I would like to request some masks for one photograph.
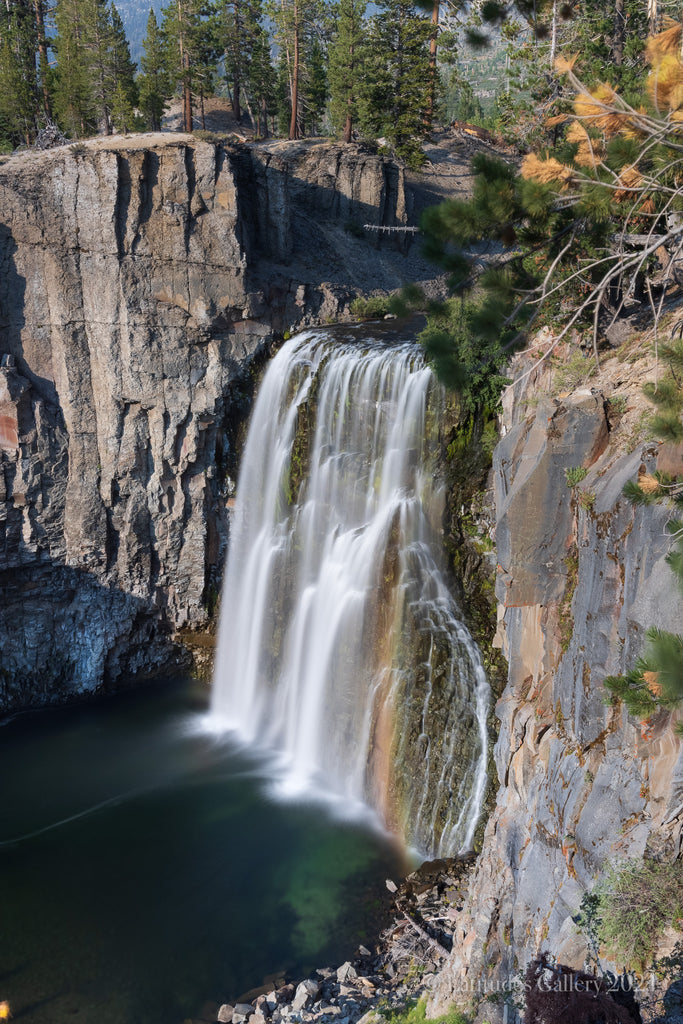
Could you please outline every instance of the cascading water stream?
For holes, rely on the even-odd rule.
[[[385,824],[426,855],[448,855],[470,847],[486,788],[488,685],[476,645],[463,623],[442,575],[437,537],[443,497],[437,470],[444,397],[414,342],[395,344],[316,331],[303,334],[286,343],[271,362],[257,396],[243,457],[224,586],[212,709],[214,717],[249,741],[281,752],[284,787],[294,793],[329,791],[348,801],[363,801],[379,812]]]

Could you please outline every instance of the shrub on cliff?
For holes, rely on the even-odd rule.
[[[664,863],[646,859],[611,867],[595,891],[599,899],[599,923],[597,927],[597,938],[605,945],[609,957],[630,970],[636,968],[645,969],[650,965],[659,940],[667,927],[680,925],[680,920],[683,915],[683,875],[678,862]]]

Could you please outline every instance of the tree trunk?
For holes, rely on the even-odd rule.
[[[189,55],[186,51],[183,26],[183,15],[182,0],[177,0],[178,18],[178,41],[182,78],[183,108],[183,130],[187,133],[192,133],[192,95],[190,73],[190,62]]]
[[[192,104],[192,93],[189,75],[189,61],[186,54],[184,58],[183,93],[183,130],[187,133],[191,133],[193,129]]]
[[[47,43],[45,31],[44,20],[43,4],[42,0],[34,0],[34,8],[36,20],[40,77],[40,82],[42,97],[43,108],[47,118],[52,119],[52,111],[50,98],[47,84],[49,75],[49,66],[47,50]]]
[[[299,54],[299,5],[298,0],[295,0],[294,7],[294,31],[293,35],[294,49],[292,77],[291,92],[291,114],[289,134],[289,140],[299,139],[298,116],[299,66],[300,55]]]
[[[239,61],[241,58],[241,35],[240,12],[240,4],[239,0],[235,0],[234,5],[234,29],[235,33],[234,44],[235,51],[238,56],[236,56],[234,67],[232,91],[232,107],[233,115],[238,122],[241,118],[240,91],[240,74]]]
[[[615,66],[623,66],[625,30],[625,21],[624,0],[615,0],[614,26],[613,41],[613,59]]]
[[[256,134],[260,133],[259,132],[259,126],[257,120],[255,119],[253,111],[247,91],[245,89],[245,103],[249,117],[252,127]]]
[[[344,143],[349,143],[352,141],[353,127],[353,87],[351,87],[347,96],[347,113],[343,133],[343,139]],[[354,67],[354,46],[352,37],[349,47],[349,66]]]
[[[436,100],[437,68],[437,37],[440,9],[440,0],[434,0],[431,18],[432,30],[432,36],[430,40],[429,65],[429,75],[430,77],[428,103],[424,121],[427,128],[431,128],[433,120]]]
[[[242,114],[240,100],[240,85],[239,76],[236,71],[233,78],[232,93],[232,109],[234,118],[239,122],[241,118]]]
[[[554,0],[553,4],[552,13],[551,40],[549,59],[550,69],[554,67],[557,48],[557,0]]]

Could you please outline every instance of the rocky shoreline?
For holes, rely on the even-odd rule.
[[[199,1016],[187,1019],[184,1024],[308,1024],[332,1020],[336,1024],[370,1024],[400,1010],[423,995],[443,961],[451,952],[455,923],[462,906],[475,854],[468,855],[425,862],[398,885],[389,879],[386,884],[394,899],[395,910],[392,922],[378,937],[373,950],[360,945],[354,958],[337,967],[320,967],[310,977],[294,983],[279,979],[243,995],[233,1003],[207,1003]]]

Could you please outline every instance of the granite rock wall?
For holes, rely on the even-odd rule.
[[[649,853],[670,859],[680,853],[683,818],[683,741],[673,733],[678,714],[661,712],[644,728],[620,706],[605,706],[602,679],[631,668],[651,624],[679,633],[683,626],[683,602],[665,558],[668,549],[667,510],[661,505],[634,508],[621,494],[626,481],[655,468],[663,452],[656,442],[631,445],[612,420],[607,389],[587,388],[550,398],[548,375],[538,374],[507,394],[502,437],[494,453],[498,571],[498,641],[509,664],[508,683],[495,708],[500,730],[495,748],[497,798],[454,937],[454,952],[434,985],[429,1009],[433,1014],[452,1003],[469,1004],[473,995],[506,991],[535,953],[548,949],[562,961],[580,968],[587,953],[586,938],[575,922],[582,898],[610,864]],[[503,1020],[503,1001],[482,1003],[478,1019]],[[584,467],[588,475],[570,489],[564,471]],[[514,1019],[512,1003],[505,1019]]]
[[[235,462],[229,443],[236,416],[243,415],[250,368],[279,330],[338,316],[354,293],[353,260],[344,275],[324,261],[349,218],[381,225],[406,221],[402,171],[389,160],[340,146],[262,148],[216,146],[185,135],[106,140],[13,158],[0,166],[0,707],[12,708],[58,700],[182,663],[185,655],[173,640],[178,630],[205,626],[218,592],[228,536],[226,468]],[[394,247],[375,238],[348,241],[367,253],[401,259]],[[400,284],[390,267],[384,283]]]

